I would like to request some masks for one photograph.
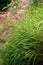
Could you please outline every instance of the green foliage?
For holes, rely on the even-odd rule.
[[[13,10],[14,8],[13,13],[15,14],[18,12],[16,10],[20,3],[20,0],[15,0],[17,1],[13,2]]]
[[[26,1],[30,1],[28,2],[34,6],[38,6],[42,5],[43,7],[42,3],[43,5],[43,1],[41,0],[28,0]]]
[[[16,0],[14,3],[14,6],[18,6],[20,2],[20,0]]]
[[[33,4],[34,6],[38,6],[39,1],[37,0],[33,0]]]
[[[5,40],[1,39],[0,40],[0,44],[3,43],[5,43]]]
[[[9,38],[7,40],[8,44],[4,45],[2,49],[0,51],[0,62],[1,60],[0,65],[38,65],[36,63],[40,60],[42,60],[43,58],[43,17],[42,12],[43,14],[43,8],[34,8],[36,9],[32,8],[34,9],[27,9],[26,13],[24,14],[25,18],[24,20],[15,22],[13,26],[12,24],[12,28],[11,26],[10,28],[13,33],[13,35]],[[39,57],[42,56],[42,58]]]

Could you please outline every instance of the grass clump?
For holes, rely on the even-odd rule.
[[[14,25],[12,25],[11,29],[13,33],[13,35],[9,38],[7,40],[8,44],[4,46],[3,47],[0,51],[0,60],[1,58],[0,62],[1,60],[0,65],[2,61],[2,65],[39,65],[43,65],[43,62],[41,62],[41,64],[38,63],[41,61],[43,61],[43,22],[42,17],[43,19],[42,15],[43,17],[42,12],[43,14],[43,9],[41,8],[38,9],[27,9],[27,12],[24,14],[25,18],[25,19],[19,22],[14,23]]]

